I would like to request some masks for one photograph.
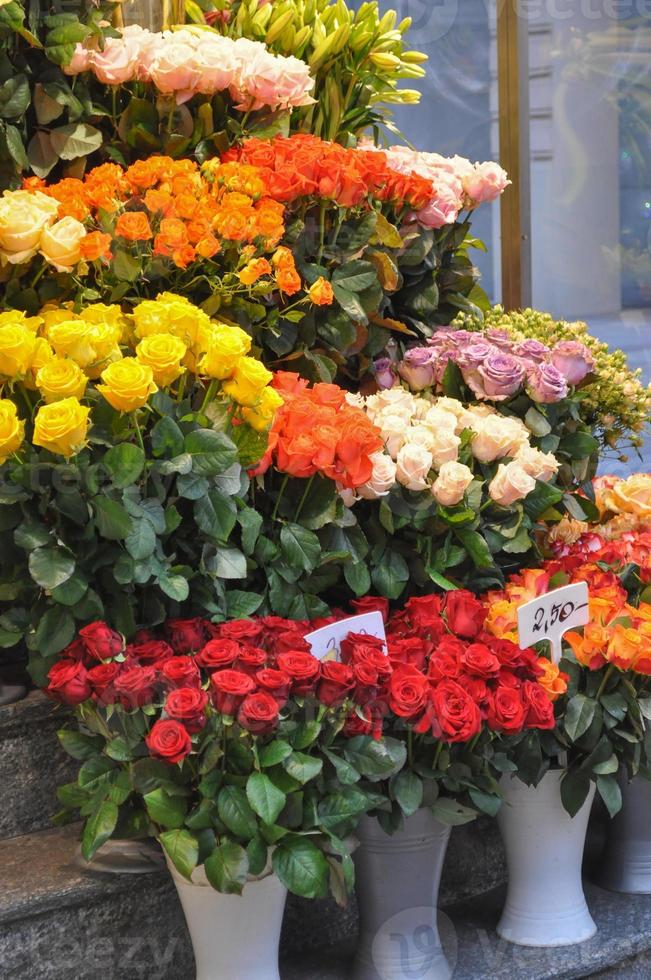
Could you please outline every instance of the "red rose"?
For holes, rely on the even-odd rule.
[[[234,717],[244,697],[255,689],[255,681],[248,675],[240,671],[228,669],[211,674],[211,696],[214,707],[223,714]]]
[[[99,660],[110,660],[123,650],[123,640],[122,635],[111,629],[105,622],[96,621],[82,628],[79,632],[79,636],[82,640],[89,654]]]
[[[114,684],[115,680],[123,667],[118,663],[113,662],[111,663],[102,663],[93,667],[88,670],[88,678],[93,690],[93,696],[97,703],[103,705],[113,704],[117,699],[117,694]]]
[[[378,611],[382,614],[383,620],[386,624],[389,616],[389,600],[385,598],[376,596],[367,596],[354,600],[350,603],[357,614],[363,614],[371,612]]]
[[[212,671],[227,667],[231,667],[242,651],[242,647],[234,641],[229,639],[214,639],[207,642],[197,655],[195,659],[197,664],[209,671]]]
[[[377,740],[381,738],[383,725],[383,718],[386,712],[386,707],[383,703],[382,704],[368,705],[361,709],[352,712],[347,718],[342,731],[342,735],[347,738],[351,738],[361,735],[370,735]]]
[[[81,703],[91,697],[91,687],[86,669],[80,661],[64,659],[54,664],[48,673],[49,682],[46,689],[47,693],[56,700],[72,705]]]
[[[553,704],[545,690],[539,684],[529,681],[524,681],[521,692],[523,702],[527,710],[524,727],[550,730],[555,727],[555,720]]]
[[[355,688],[353,694],[353,698],[357,704],[364,705],[377,696],[379,683],[379,677],[377,669],[371,664],[362,662],[352,666],[355,682]]]
[[[428,667],[428,676],[434,682],[457,678],[461,672],[461,659],[465,651],[465,645],[455,637],[446,636],[439,643],[430,657]]]
[[[342,663],[349,663],[353,660],[356,650],[360,648],[372,648],[379,651],[384,655],[385,653],[385,643],[379,638],[364,634],[349,633],[346,637],[342,639],[340,646],[340,654]]]
[[[264,667],[267,661],[268,656],[265,650],[251,646],[242,646],[235,663],[236,669],[241,670],[254,676],[256,672]]]
[[[143,628],[136,631],[132,640],[132,643],[137,644],[152,642],[151,641],[157,639],[153,631],[148,629]]]
[[[289,695],[291,684],[291,677],[283,671],[271,668],[264,668],[255,674],[255,678],[259,686],[274,697],[281,708],[286,702]]]
[[[200,732],[206,723],[205,709],[208,703],[208,696],[206,691],[196,687],[180,687],[174,689],[167,695],[164,706],[164,710],[169,717],[184,724],[187,730],[192,734]]]
[[[201,676],[199,668],[194,658],[189,656],[176,656],[163,662],[160,668],[161,677],[169,685],[175,687],[187,687],[192,686],[196,687],[201,685]]]
[[[275,698],[269,693],[265,691],[258,691],[246,696],[240,705],[237,716],[238,723],[247,730],[257,735],[269,734],[277,727],[279,713],[279,706]]]
[[[390,660],[384,651],[382,643],[378,646],[369,644],[361,644],[354,647],[352,654],[352,662],[354,666],[363,666],[372,667],[376,673],[378,678],[388,678],[392,672],[392,668]]]
[[[466,670],[470,673],[485,678],[492,677],[498,674],[500,670],[500,662],[498,658],[485,644],[478,643],[468,645],[461,657],[461,661]]]
[[[482,633],[479,638],[481,642],[488,644],[495,655],[496,655],[502,666],[515,669],[521,666],[523,662],[522,654],[523,652],[516,644],[508,640],[498,639],[488,634]]]
[[[524,726],[526,714],[526,709],[519,690],[504,686],[500,686],[492,695],[488,702],[487,720],[490,727],[495,731],[513,734],[520,732]]]
[[[292,692],[297,695],[304,696],[313,693],[315,686],[321,670],[321,662],[310,653],[299,651],[292,651],[279,654],[277,661],[278,668],[290,676],[292,683]]]
[[[125,652],[129,658],[135,660],[142,665],[157,665],[174,656],[174,652],[169,644],[163,641],[157,640],[151,640],[141,643],[127,645]]]
[[[480,677],[461,674],[456,680],[462,688],[467,691],[473,700],[481,707],[487,704],[490,695],[490,691],[485,679]]]
[[[413,597],[407,601],[405,608],[412,623],[418,628],[433,631],[437,638],[441,636],[444,630],[444,625],[441,615],[442,603],[440,595],[431,594],[427,596]]]
[[[139,707],[152,702],[154,695],[154,689],[157,677],[156,668],[149,666],[135,666],[121,672],[115,680],[115,689],[118,694],[121,705],[128,709]]]
[[[220,638],[233,640],[239,642],[246,642],[254,645],[259,640],[263,633],[264,629],[261,620],[256,620],[240,619],[220,624],[218,634]]]
[[[67,646],[61,652],[60,657],[61,659],[84,660],[88,657],[88,652],[84,643],[80,638],[76,638]]]
[[[412,666],[402,666],[394,671],[389,682],[389,704],[391,709],[397,716],[412,719],[421,713],[427,702],[430,686],[426,677]]]
[[[470,693],[454,680],[440,682],[431,692],[431,702],[422,721],[427,718],[430,722],[432,735],[447,743],[468,742],[480,732],[482,722],[480,710]]]
[[[196,652],[203,647],[206,637],[206,630],[204,622],[201,618],[197,617],[192,619],[172,619],[167,621],[165,625],[166,634],[172,647],[177,655],[184,655]]]
[[[353,687],[354,681],[353,669],[348,665],[334,661],[327,661],[322,664],[321,675],[316,690],[316,697],[322,704],[332,707],[342,704]]]
[[[190,736],[185,727],[175,720],[157,720],[145,739],[151,755],[156,757],[170,764],[181,762],[192,750],[192,744]]]
[[[290,627],[286,628],[281,632],[275,635],[272,641],[271,648],[275,655],[300,651],[305,653],[311,656],[311,649],[304,637],[306,630],[298,628],[295,622]]]
[[[393,667],[397,668],[404,664],[415,667],[418,671],[424,668],[429,646],[424,640],[417,636],[411,636],[398,639],[388,639],[388,657]]]
[[[480,633],[484,625],[486,613],[482,604],[473,594],[465,590],[455,590],[447,593],[445,603],[445,611],[448,627],[454,635],[472,639]]]
[[[498,677],[497,676],[498,685],[515,690],[519,690],[522,686],[522,681],[515,673],[507,669],[501,667]]]

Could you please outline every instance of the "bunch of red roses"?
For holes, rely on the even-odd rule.
[[[436,595],[410,599],[401,611],[388,616],[388,604],[382,600],[368,599],[357,603],[357,608],[381,610],[385,616],[388,657],[383,656],[381,642],[366,636],[350,634],[342,646],[342,659],[366,685],[356,687],[357,701],[364,705],[363,718],[357,713],[349,715],[346,727],[348,733],[381,733],[383,720],[391,716],[404,722],[418,734],[426,734],[446,743],[468,742],[479,734],[484,724],[493,732],[516,734],[525,729],[552,729],[555,723],[552,700],[540,680],[544,676],[546,663],[531,650],[523,650],[510,640],[497,640],[485,631],[486,612],[481,602],[469,592],[459,589],[443,597]]]

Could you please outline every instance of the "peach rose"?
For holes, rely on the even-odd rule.
[[[439,470],[438,476],[432,487],[432,493],[437,502],[444,506],[453,506],[461,502],[466,491],[473,479],[473,474],[469,467],[460,463],[451,461],[443,463]]]
[[[494,501],[502,506],[507,507],[524,498],[535,489],[536,481],[524,469],[518,461],[512,461],[507,464],[500,464],[495,476],[489,485],[489,494]]]
[[[414,491],[422,491],[428,488],[427,477],[432,467],[432,454],[422,446],[406,444],[399,450],[396,460],[396,480],[407,489]]]
[[[641,518],[651,518],[651,474],[643,474],[639,473],[615,483],[610,487],[603,490],[600,501],[604,510],[608,510],[618,514],[631,514]]]
[[[67,216],[54,223],[51,227],[45,228],[41,237],[41,243],[40,254],[59,272],[70,272],[80,260],[80,243],[87,233],[83,224],[74,218]]]
[[[464,175],[462,179],[464,191],[474,204],[491,202],[497,199],[511,182],[508,178],[506,171],[498,164],[494,162],[475,163],[472,173]]]
[[[376,452],[370,456],[373,466],[372,477],[367,483],[357,488],[357,492],[360,497],[367,500],[374,500],[387,495],[396,482],[396,463],[386,454],[382,452]]]

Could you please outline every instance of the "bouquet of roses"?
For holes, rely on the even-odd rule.
[[[559,669],[549,662],[547,669],[553,678],[557,698],[555,730],[537,735],[531,733],[505,740],[503,749],[517,775],[526,783],[536,785],[550,767],[566,770],[561,785],[563,804],[573,816],[584,803],[592,779],[612,816],[622,806],[617,774],[624,768],[632,778],[645,763],[645,718],[651,717],[651,706],[645,693],[651,671],[651,606],[641,598],[635,586],[627,593],[628,568],[620,576],[602,561],[585,563],[581,557],[546,562],[542,569],[530,569],[511,579],[503,593],[488,593],[486,631],[499,638],[517,640],[517,607],[553,588],[573,582],[586,582],[590,590],[590,623],[581,630],[569,631],[564,638],[567,647]]]
[[[353,866],[345,841],[361,815],[384,800],[372,787],[402,769],[405,745],[391,738],[375,738],[347,729],[345,719],[364,706],[360,691],[340,672],[343,665],[322,662],[312,655],[303,637],[308,625],[272,617],[215,624],[201,619],[168,621],[156,631],[142,631],[126,646],[122,636],[100,621],[85,626],[50,671],[46,693],[75,708],[77,726],[59,733],[64,748],[82,763],[77,781],[61,787],[58,794],[68,813],[79,809],[85,821],[81,850],[88,860],[110,836],[155,835],[179,872],[189,879],[197,866],[203,866],[210,885],[223,893],[241,893],[247,879],[263,874],[269,865],[290,891],[307,898],[324,897],[329,887],[342,904],[353,883]]]

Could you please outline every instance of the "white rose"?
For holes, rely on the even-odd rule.
[[[521,465],[526,472],[536,480],[544,482],[548,482],[558,471],[560,464],[553,454],[549,453],[544,453],[537,449],[530,446],[524,446],[519,449],[515,458]]]
[[[528,474],[519,462],[514,460],[506,464],[500,464],[497,473],[489,485],[489,495],[498,504],[507,507],[524,498],[535,489],[536,483],[533,477]]]
[[[458,419],[462,417],[467,410],[460,400],[445,396],[436,399],[435,407],[444,411],[453,414]]]
[[[432,432],[434,438],[434,442],[432,450],[434,465],[438,471],[445,463],[454,462],[458,459],[458,451],[461,441],[459,437],[455,433],[453,429],[441,428]]]
[[[41,254],[58,272],[70,272],[75,265],[80,261],[80,242],[86,235],[86,230],[83,224],[74,218],[67,216],[56,222],[50,227],[44,229],[41,238]]]
[[[395,408],[400,405],[400,410],[408,414],[410,417],[415,414],[416,408],[416,400],[412,394],[399,386],[392,388],[383,390],[371,396],[367,400],[367,405],[373,411],[378,412],[385,408]]]
[[[396,475],[398,482],[410,490],[417,491],[426,489],[428,484],[426,479],[432,467],[432,454],[424,447],[412,444],[403,446],[397,456],[397,464]]]
[[[370,456],[373,463],[373,470],[371,479],[365,484],[357,488],[357,492],[362,499],[374,500],[387,495],[396,482],[396,464],[389,456],[381,452],[376,452]]]
[[[381,423],[377,417],[374,422],[380,430],[387,451],[394,460],[398,453],[404,444],[407,431],[409,427],[409,422],[399,415],[383,416]]]
[[[405,440],[405,445],[419,445],[432,452],[435,440],[434,433],[428,428],[422,425],[413,425],[406,431]]]
[[[437,404],[429,409],[423,421],[428,426],[435,431],[442,429],[448,431],[455,432],[457,427],[457,416],[452,413],[441,408]]]
[[[353,489],[347,488],[337,485],[338,493],[344,504],[348,508],[352,508],[359,499]]]
[[[364,410],[366,406],[365,404],[366,400],[361,394],[357,393],[350,392],[346,392],[345,399],[348,404],[354,407]]]
[[[528,444],[527,430],[516,420],[497,415],[492,415],[484,418],[479,417],[473,420],[470,427],[475,434],[472,440],[471,447],[473,455],[481,462],[486,463],[508,456],[514,456],[521,446]]]
[[[454,506],[460,502],[473,479],[473,474],[470,468],[463,464],[456,462],[446,462],[441,467],[437,478],[432,487],[432,493],[437,502],[444,506]]]

